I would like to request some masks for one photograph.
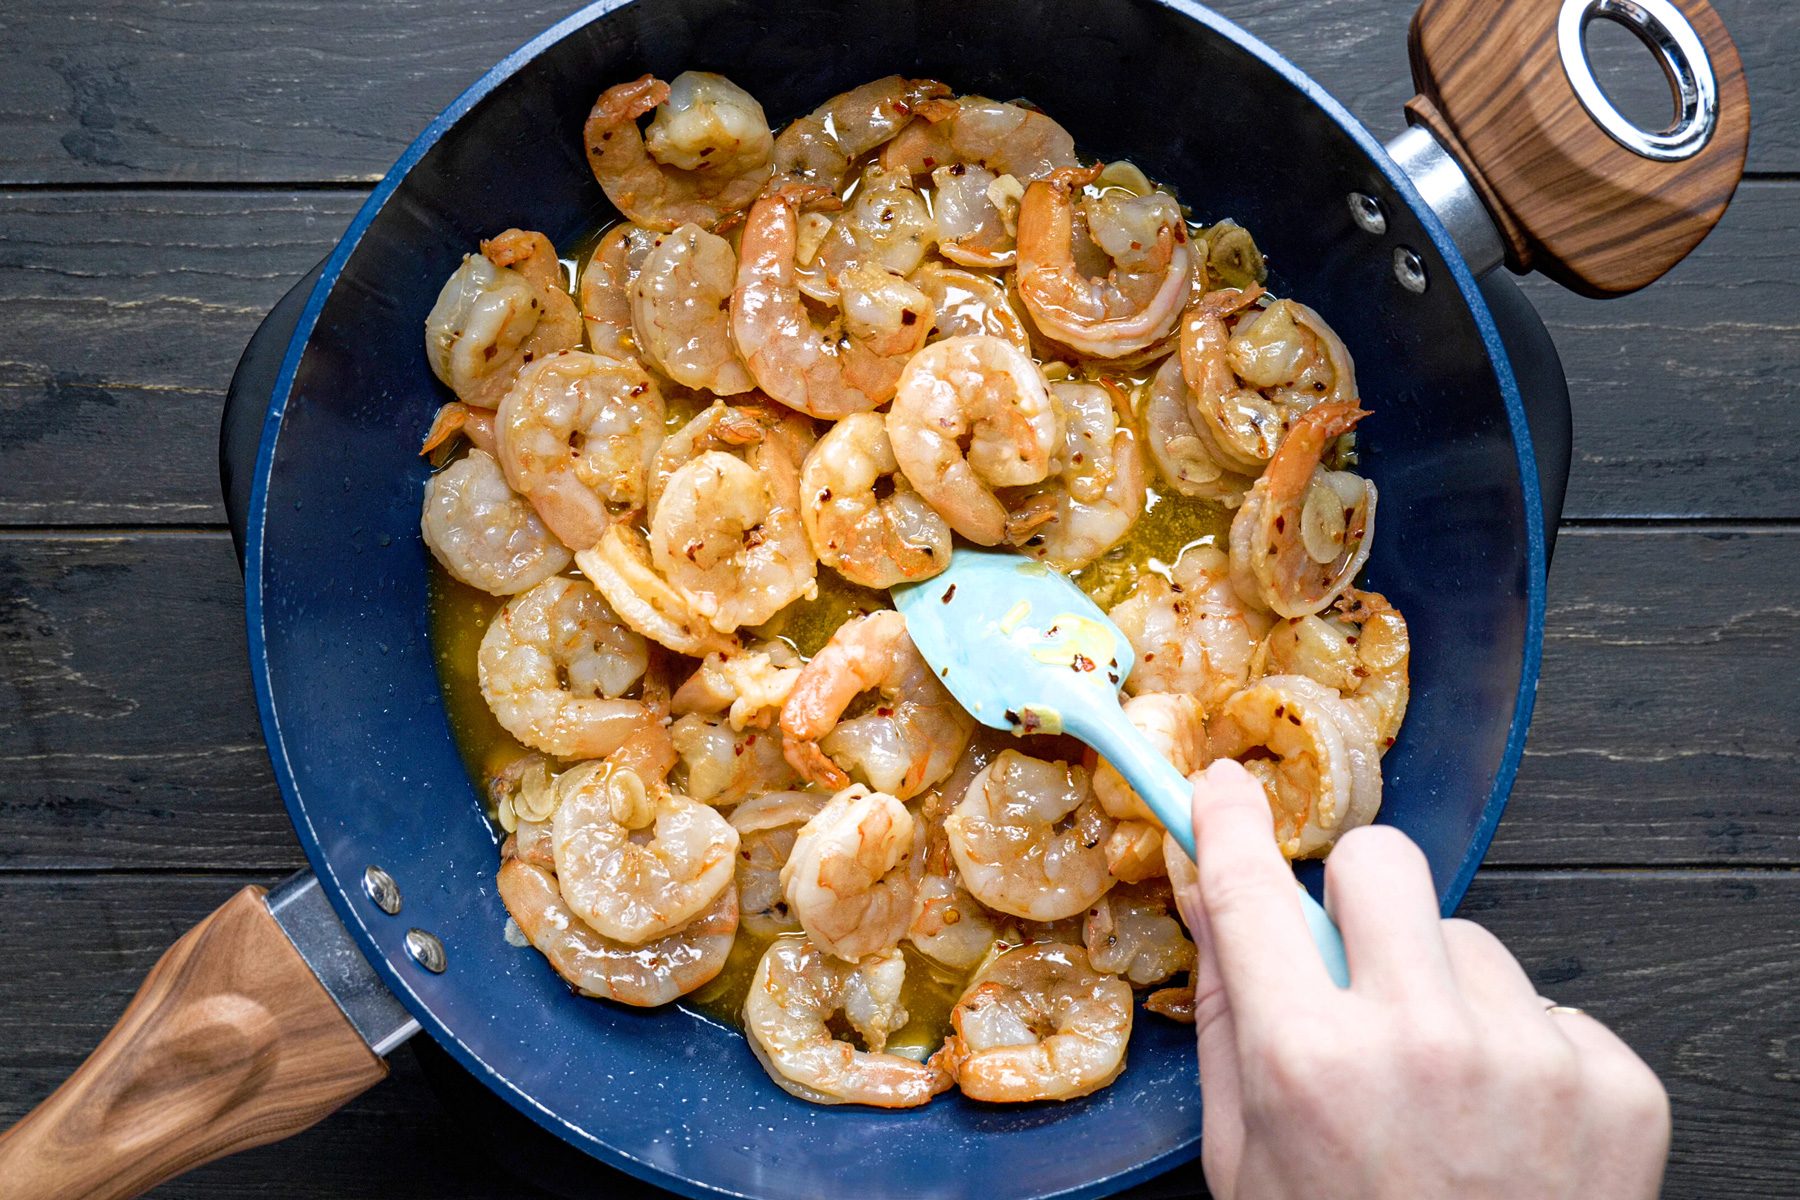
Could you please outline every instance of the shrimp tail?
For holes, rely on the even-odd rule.
[[[851,781],[847,773],[827,756],[822,751],[816,742],[784,736],[783,752],[786,759],[795,770],[811,782],[822,787],[837,790],[847,787]]]

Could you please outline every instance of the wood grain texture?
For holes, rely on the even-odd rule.
[[[260,887],[246,886],[181,936],[151,968],[129,1005],[99,1046],[45,1101],[0,1136],[0,1172],[11,1200],[125,1200],[205,1162],[303,1130],[385,1077],[386,1065],[370,1051],[270,914]]]
[[[502,55],[577,7],[573,0],[534,0],[511,6],[446,5],[426,0],[128,0],[84,9],[59,0],[13,0],[0,11],[0,183],[373,181],[433,115]],[[1402,104],[1411,94],[1404,37],[1414,0],[1322,0],[1304,5],[1271,5],[1264,0],[1215,0],[1214,8],[1293,59],[1385,136],[1400,130]],[[1790,66],[1800,55],[1800,9],[1781,0],[1720,0],[1716,6],[1741,43],[1758,118],[1749,167],[1758,171],[1800,171],[1800,90]]]
[[[1545,665],[1526,762],[1489,860],[1509,864],[1800,863],[1800,809],[1790,800],[1800,770],[1800,709],[1790,698],[1800,659],[1800,530],[1570,531],[1559,546],[1551,587]],[[274,872],[300,865],[300,856],[271,781],[249,691],[235,563],[222,533],[0,538],[0,708],[19,715],[0,722],[0,866],[18,869],[253,866]]]
[[[1692,872],[1552,873],[1483,872],[1463,910],[1495,931],[1516,951],[1541,991],[1606,1019],[1662,1075],[1674,1099],[1676,1137],[1666,1196],[1697,1199],[1793,1196],[1800,1188],[1800,1132],[1789,1118],[1800,1095],[1791,1067],[1800,1015],[1800,936],[1792,923],[1767,919],[1800,906],[1800,874],[1778,871],[1747,877]],[[214,906],[238,884],[230,878],[0,876],[0,955],[10,966],[0,983],[0,1124],[11,1122],[48,1093],[102,1035],[143,973],[171,938]],[[414,1200],[537,1195],[503,1177],[471,1147],[480,1141],[449,1122],[407,1051],[395,1056],[394,1076],[331,1119],[294,1139],[208,1165],[152,1193],[159,1200],[248,1200],[269,1195]],[[1143,1189],[1144,1197],[1197,1196],[1197,1168]],[[595,1194],[647,1197],[649,1191],[595,1167]]]
[[[246,341],[274,302],[331,249],[362,197],[341,194],[31,193],[0,194],[0,522],[27,524],[220,522],[216,444],[224,390]]]

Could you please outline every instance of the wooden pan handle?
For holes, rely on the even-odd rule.
[[[1409,121],[1428,127],[1462,166],[1498,223],[1513,270],[1539,270],[1583,295],[1608,296],[1633,291],[1660,277],[1705,237],[1727,207],[1743,172],[1750,127],[1748,94],[1739,53],[1708,0],[1424,0],[1413,18],[1409,40],[1416,95],[1406,106]],[[1683,113],[1672,131],[1634,132],[1593,84],[1579,34],[1587,19],[1617,19],[1660,50]],[[1689,64],[1684,46],[1701,60]]]
[[[9,1200],[121,1200],[222,1155],[284,1138],[309,1126],[386,1076],[386,1063],[369,1049],[269,913],[261,887],[246,887],[179,939],[159,960],[114,1028],[82,1066],[45,1101],[0,1138],[0,1192]]]

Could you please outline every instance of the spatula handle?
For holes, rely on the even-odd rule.
[[[1119,720],[1076,732],[1121,774],[1191,858],[1196,857],[1191,812],[1193,787],[1122,715]],[[1303,887],[1299,888],[1304,918],[1331,978],[1341,987],[1349,987],[1349,970],[1340,933],[1325,910]]]

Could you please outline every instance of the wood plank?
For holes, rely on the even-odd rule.
[[[1791,1119],[1800,1091],[1790,1065],[1793,1033],[1800,1021],[1800,931],[1781,915],[1800,905],[1800,876],[1793,873],[1501,873],[1479,876],[1464,910],[1507,940],[1544,994],[1587,1009],[1613,1026],[1662,1076],[1674,1100],[1676,1135],[1666,1195],[1698,1198],[1794,1195],[1800,1188],[1800,1131]],[[0,883],[0,1001],[0,1125],[9,1124],[54,1087],[98,1041],[163,947],[244,882],[224,877],[6,877]],[[487,1164],[432,1097],[410,1050],[396,1054],[394,1077],[341,1113],[293,1140],[210,1165],[155,1192],[165,1200],[231,1200],[268,1195],[274,1180],[283,1195],[475,1198],[531,1194]],[[1193,1195],[1191,1168],[1138,1194],[1161,1197]],[[597,1173],[596,1184],[608,1190],[614,1181]]]
[[[360,195],[321,193],[0,193],[0,524],[188,523],[221,521],[216,446],[224,391],[245,343],[273,303],[328,252],[361,202]]]
[[[243,345],[267,308],[329,249],[360,201],[355,196],[324,193],[0,193],[0,524],[132,524],[218,522],[216,428],[224,391]],[[1665,280],[1641,294],[1609,302],[1586,301],[1540,279],[1526,284],[1558,343],[1574,399],[1576,449],[1567,510],[1571,517],[1664,515],[1800,519],[1800,460],[1787,449],[1800,435],[1800,183],[1747,184],[1717,232]]]
[[[443,106],[503,55],[570,11],[568,0],[535,0],[505,7],[433,4],[423,0],[255,0],[124,1],[93,10],[54,0],[14,0],[0,16],[0,134],[8,148],[0,183],[374,180]],[[1385,137],[1401,128],[1400,104],[1412,93],[1404,43],[1413,0],[1327,0],[1302,6],[1258,0],[1215,0],[1214,7],[1290,57]],[[1737,38],[1745,60],[1756,118],[1750,153],[1752,170],[1800,171],[1800,11],[1780,0],[1717,0],[1716,6]]]
[[[1792,680],[1800,675],[1800,530],[1571,530],[1560,545],[1553,577],[1545,668],[1526,762],[1489,861],[1513,865],[1638,864],[1800,864],[1800,810],[1786,800],[1800,771],[1800,709],[1791,702]],[[287,870],[301,861],[270,777],[249,691],[236,567],[222,533],[0,538],[0,866],[31,869],[142,866]]]

